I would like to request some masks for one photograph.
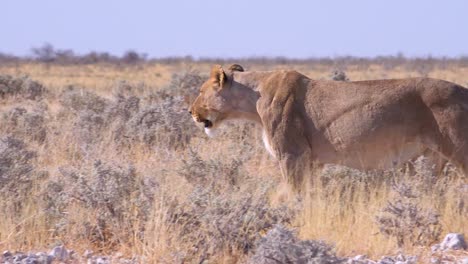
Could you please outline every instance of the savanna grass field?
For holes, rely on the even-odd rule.
[[[81,255],[88,249],[107,256],[116,254],[143,263],[267,263],[264,258],[276,250],[295,257],[298,252],[305,252],[322,263],[341,263],[339,259],[364,254],[374,260],[399,254],[417,256],[421,264],[431,259],[431,246],[441,241],[445,234],[452,232],[468,235],[468,188],[466,176],[459,176],[452,165],[448,164],[440,174],[424,156],[408,162],[405,167],[387,171],[362,172],[329,164],[323,171],[304,176],[310,180],[300,194],[293,191],[282,177],[277,163],[264,148],[259,127],[249,122],[234,122],[225,126],[217,138],[208,138],[187,112],[213,65],[238,63],[248,71],[294,69],[314,79],[332,79],[334,71],[342,71],[350,81],[425,76],[447,80],[468,87],[468,59],[406,58],[400,56],[369,59],[347,58],[299,60],[257,58],[236,60],[210,60],[176,59],[122,62],[67,63],[30,60],[13,60],[0,63],[0,250],[20,251],[47,250],[61,244]],[[466,250],[452,254],[468,255]],[[289,243],[280,243],[285,236]]]

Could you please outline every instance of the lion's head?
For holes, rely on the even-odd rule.
[[[235,64],[230,66],[227,74],[220,65],[217,65],[212,68],[209,79],[201,86],[199,94],[192,105],[189,110],[195,122],[203,123],[205,131],[210,136],[214,128],[216,128],[225,120],[235,118],[236,101],[230,89],[232,85],[232,72],[237,71],[242,72],[243,68],[239,65]]]

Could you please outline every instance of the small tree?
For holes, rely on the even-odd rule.
[[[44,45],[38,48],[32,48],[32,52],[34,57],[39,61],[44,62],[52,62],[55,60],[56,56],[54,48],[50,43],[45,43]]]

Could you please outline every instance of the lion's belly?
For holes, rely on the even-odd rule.
[[[418,133],[420,130],[415,123],[411,126],[400,124],[395,124],[388,126],[374,126],[366,124],[360,126],[366,128],[359,131],[350,126],[341,126],[342,129],[336,130],[331,129],[325,136],[329,144],[327,148],[325,145],[320,145],[323,139],[313,145],[317,146],[316,150],[313,150],[316,157],[321,163],[335,163],[358,169],[363,169],[367,170],[374,169],[388,169],[398,167],[403,163],[420,155],[429,147],[429,137]],[[356,126],[356,122],[352,125]]]
[[[422,154],[431,142],[431,136],[425,133],[433,124],[422,120],[430,120],[430,114],[422,104],[417,111],[411,109],[421,102],[414,100],[415,102],[396,101],[392,102],[377,101],[376,103],[350,109],[346,112],[333,118],[329,118],[330,122],[326,123],[318,133],[313,133],[313,128],[309,128],[309,132],[314,150],[314,156],[323,163],[336,163],[359,169],[387,169],[397,167],[403,163]]]
[[[417,157],[423,154],[425,146],[418,142],[413,142],[395,146],[397,145],[385,145],[378,147],[367,146],[369,147],[362,146],[354,149],[338,152],[330,159],[331,156],[325,157],[318,156],[318,159],[325,163],[333,163],[364,170],[381,169],[388,169],[401,167],[401,165],[409,160]]]
[[[403,163],[422,154],[427,147],[426,140],[415,132],[412,128],[402,127],[382,127],[381,129],[373,130],[365,130],[365,133],[334,133],[333,137],[327,137],[328,146],[323,144],[323,139],[312,144],[314,155],[321,163],[330,163],[341,164],[352,168],[369,170],[374,169],[388,169],[398,167]]]

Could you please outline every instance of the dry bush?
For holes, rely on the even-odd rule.
[[[322,241],[306,240],[299,240],[294,233],[281,225],[277,225],[267,233],[265,237],[261,238],[259,241],[254,255],[250,258],[249,263],[262,264],[291,263],[303,264],[310,263],[328,263],[332,264],[337,263],[345,263],[346,260],[338,257],[334,254],[332,246],[327,244]]]
[[[381,233],[396,239],[398,247],[402,247],[406,245],[417,246],[429,246],[439,240],[441,233],[441,226],[438,214],[431,209],[425,209],[420,207],[415,199],[418,196],[409,185],[401,184],[395,185],[393,189],[398,193],[398,197],[388,203],[382,210],[382,214],[376,218]]]
[[[274,185],[274,181],[260,181],[246,173],[243,162],[235,158],[213,159],[200,157],[195,151],[190,150],[171,174],[173,173],[190,183],[191,189],[186,191],[186,196],[179,194],[170,198],[165,198],[167,210],[166,221],[165,225],[176,238],[178,249],[174,250],[173,254],[186,261],[194,261],[201,262],[206,259],[212,260],[224,255],[244,255],[250,253],[261,233],[265,232],[277,224],[288,224],[292,222],[296,208],[291,208],[284,205],[272,206],[268,200],[268,193]]]
[[[39,177],[44,176],[44,174],[36,172],[33,163],[38,153],[29,149],[24,142],[16,138],[7,136],[0,138],[0,192],[3,199],[7,199],[12,202],[16,206],[20,206],[21,202],[31,189],[34,181]]]
[[[8,189],[8,186],[12,184],[17,180],[27,182],[29,177],[28,176],[33,170],[33,166],[30,162],[36,155],[36,153],[27,149],[25,144],[23,141],[16,139],[12,137],[2,137],[0,140],[0,168],[1,184],[2,188]]]
[[[131,165],[126,167],[112,163],[108,164],[98,160],[94,162],[91,168],[82,167],[78,169],[76,168],[60,168],[59,170],[63,177],[73,183],[68,191],[70,198],[80,202],[87,207],[98,209],[99,218],[117,218],[119,221],[125,213],[125,208],[126,202],[132,201],[133,198],[142,198],[138,207],[147,210],[147,204],[150,199],[148,197],[149,192],[143,188],[150,188],[150,186],[145,186],[143,182],[139,182],[136,176],[135,168]]]
[[[122,94],[118,94],[115,96],[115,100],[108,110],[114,118],[116,118],[120,119],[119,122],[123,122],[124,123],[128,121],[132,117],[137,114],[140,109],[141,101],[140,97],[134,96],[123,96]]]
[[[336,199],[342,209],[339,211],[346,210],[350,204],[349,201],[355,201],[355,199],[361,199],[368,202],[371,196],[375,194],[374,190],[385,189],[386,185],[390,183],[393,176],[391,172],[375,171],[364,172],[354,169],[341,166],[330,165],[326,165],[322,171],[317,175],[312,175],[311,178],[318,178],[313,184],[321,190],[319,194],[324,199]]]
[[[42,228],[45,220],[40,210],[36,210],[38,204],[38,200],[36,195],[38,188],[37,183],[46,181],[48,175],[47,171],[39,170],[35,165],[37,156],[37,152],[31,149],[21,140],[6,136],[0,138],[0,214],[2,217],[0,223],[0,247],[5,248],[12,245],[16,246],[20,245],[30,247],[32,241],[42,240],[47,234],[46,228]]]
[[[189,153],[185,158],[181,160],[181,165],[178,169],[178,174],[182,176],[194,185],[200,187],[213,189],[217,191],[227,185],[230,186],[238,186],[250,178],[244,171],[243,161],[239,158],[227,159],[223,160],[215,159],[204,160],[199,154],[191,149],[189,149]]]
[[[148,146],[152,146],[156,145],[161,148],[167,148],[174,149],[185,147],[190,141],[196,130],[196,127],[190,123],[190,117],[186,111],[182,108],[183,102],[180,97],[168,98],[151,106],[144,107],[129,119],[125,125],[118,130],[119,134],[115,134],[115,139],[124,143],[130,144],[135,141],[142,142]]]
[[[411,253],[415,245],[429,245],[443,232],[448,232],[452,230],[464,230],[467,226],[461,222],[467,215],[466,204],[468,196],[459,190],[465,180],[452,171],[446,176],[440,176],[434,173],[432,164],[426,163],[428,159],[420,159],[414,166],[416,171],[412,173],[401,170],[365,173],[337,166],[327,166],[322,173],[310,176],[315,179],[311,188],[307,193],[303,201],[304,206],[297,219],[300,233],[302,238],[325,238],[336,243],[339,254],[365,251],[374,258],[378,258],[382,255],[398,249],[399,244]],[[417,196],[413,198],[406,198],[391,188],[395,182],[409,185]]]
[[[162,148],[166,148],[177,149],[186,148],[192,137],[197,134],[197,129],[188,113],[188,107],[198,93],[199,88],[206,78],[195,71],[189,70],[181,73],[173,74],[172,78],[169,84],[158,91],[152,92],[142,98],[144,105],[129,121],[123,133],[123,137],[132,140],[138,140],[148,145],[157,145]]]
[[[186,110],[185,103],[181,96],[174,96],[159,92],[141,98],[134,96],[125,96],[121,93],[116,94],[114,98],[109,100],[90,92],[77,89],[72,87],[62,94],[61,101],[63,109],[63,120],[74,120],[73,127],[82,142],[89,145],[110,137],[118,145],[129,147],[133,144],[138,142],[150,147],[154,146],[173,149],[186,146],[196,131]]]
[[[31,110],[21,107],[16,107],[12,109],[7,112],[2,113],[0,117],[0,121],[2,125],[0,129],[3,133],[7,134],[11,134],[15,135],[15,137],[24,139],[30,141],[35,141],[41,143],[45,141],[47,133],[46,121],[46,105],[39,105]]]
[[[108,107],[109,101],[103,98],[92,92],[86,90],[82,88],[72,86],[68,86],[65,91],[61,94],[60,99],[61,104],[65,107],[65,109],[72,113],[76,113],[84,111],[90,111],[97,114],[105,112],[106,108]]]
[[[0,98],[13,97],[20,97],[25,99],[29,99],[33,100],[38,99],[43,96],[46,91],[45,87],[39,83],[32,80],[27,76],[24,76],[17,78],[7,75],[0,75]]]
[[[89,242],[99,249],[112,248],[121,244],[128,243],[132,234],[129,230],[141,228],[134,226],[136,217],[142,223],[147,220],[148,212],[152,202],[152,190],[155,186],[141,177],[137,177],[135,169],[132,165],[124,166],[111,162],[104,162],[97,160],[91,165],[87,166],[60,168],[59,170],[61,177],[49,183],[44,193],[48,210],[54,212],[62,212],[69,208],[83,208],[90,213],[88,220],[76,223],[72,226],[56,226],[61,230],[54,230],[62,239],[69,240],[59,232],[72,228],[72,233],[76,235],[73,239]],[[56,221],[66,221],[66,219],[56,219]],[[61,214],[62,218],[67,216]],[[70,225],[73,223],[65,223]]]
[[[202,75],[197,70],[190,69],[180,73],[173,74],[170,84],[161,91],[165,93],[184,97],[185,103],[188,105],[193,102],[197,95],[202,84],[207,80],[208,76]]]
[[[395,178],[391,184],[393,193],[385,207],[381,209],[381,213],[376,218],[380,232],[386,236],[395,238],[398,247],[409,246],[429,246],[439,240],[442,230],[440,215],[434,206],[424,207],[420,202],[427,196],[434,195],[442,200],[448,195],[446,191],[454,191],[447,185],[449,177],[453,177],[457,174],[453,171],[448,175],[441,177],[435,172],[433,164],[425,157],[421,156],[412,163],[413,168],[412,173],[409,178],[400,176]]]
[[[189,258],[198,257],[200,261],[225,254],[247,254],[253,249],[256,241],[260,238],[260,234],[270,229],[275,224],[287,224],[292,221],[293,213],[291,209],[283,206],[276,208],[270,206],[265,193],[241,191],[232,190],[217,194],[208,189],[196,188],[189,196],[187,202],[172,207],[170,220],[174,224],[177,231],[178,241],[184,245],[188,250],[183,253]]]
[[[334,70],[331,75],[331,79],[335,81],[349,81],[349,78],[347,77],[345,72],[341,70]]]
[[[72,127],[73,133],[76,137],[77,141],[85,146],[95,143],[102,139],[102,131],[107,126],[110,121],[106,111],[109,106],[110,101],[95,94],[72,86],[69,86],[60,96],[59,100],[62,106],[62,111],[57,115],[61,122],[61,123],[58,129],[63,130],[63,125],[69,123]]]

